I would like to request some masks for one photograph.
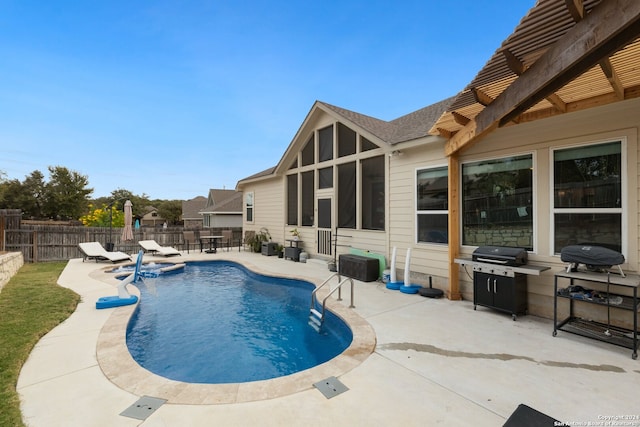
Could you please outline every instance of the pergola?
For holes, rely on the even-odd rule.
[[[640,0],[539,0],[468,86],[464,89],[431,129],[430,133],[446,137],[445,153],[448,158],[449,172],[449,299],[460,299],[459,284],[459,270],[454,262],[460,248],[459,175],[459,154],[496,129],[625,100],[640,97]]]

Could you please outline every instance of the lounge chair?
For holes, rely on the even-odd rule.
[[[159,245],[155,240],[142,240],[138,242],[141,247],[146,251],[144,252],[149,252],[155,255],[159,255],[167,257],[167,256],[180,255],[182,254],[176,249],[172,247],[164,246]]]
[[[93,259],[97,262],[107,260],[113,262],[113,263],[120,262],[127,260],[131,261],[131,257],[127,254],[123,252],[110,252],[106,251],[104,247],[98,242],[86,242],[78,244],[79,248],[83,255],[83,262],[88,259]]]

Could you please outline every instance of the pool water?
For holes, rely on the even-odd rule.
[[[320,334],[308,325],[309,305],[313,284],[305,281],[259,275],[236,263],[225,261],[189,262],[180,274],[162,275],[156,278],[148,278],[137,284],[141,294],[141,301],[130,321],[127,331],[127,345],[132,356],[141,366],[158,375],[178,381],[196,383],[234,383],[264,380],[291,374],[322,364],[343,352],[352,341],[351,329],[340,319],[328,311]]]

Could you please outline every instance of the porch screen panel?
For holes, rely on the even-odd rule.
[[[287,225],[298,225],[297,211],[298,213],[298,178],[297,174],[287,175]]]
[[[356,132],[341,123],[338,123],[338,157],[342,157],[354,154],[356,153]]]
[[[333,159],[333,126],[328,126],[318,131],[319,149],[319,162],[329,161]]]
[[[384,156],[378,156],[372,158],[361,160],[361,171],[362,175],[361,182],[362,186],[361,190],[362,204],[362,228],[372,230],[384,230],[385,220],[385,177]]]
[[[303,226],[310,226],[314,225],[314,202],[315,198],[314,185],[314,171],[308,171],[301,174],[301,185],[302,183],[301,192],[301,211],[302,215],[301,224]]]
[[[356,228],[356,165],[354,161],[349,163],[338,165],[338,227],[343,228]]]
[[[301,166],[306,166],[311,165],[315,163],[315,151],[314,136],[312,135],[302,150],[301,155]]]

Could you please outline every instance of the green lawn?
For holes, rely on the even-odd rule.
[[[0,292],[0,427],[23,426],[19,404],[19,397],[16,391],[16,385],[20,370],[35,345],[41,337],[67,318],[75,309],[80,299],[79,295],[68,289],[60,287],[55,283],[67,262],[47,263],[25,264],[20,270]]]

